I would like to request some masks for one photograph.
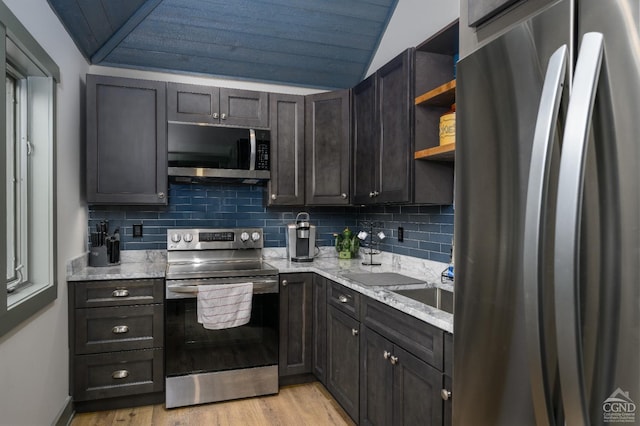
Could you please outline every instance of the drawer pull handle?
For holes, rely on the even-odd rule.
[[[127,370],[117,370],[112,373],[112,378],[115,379],[124,379],[128,377],[129,375],[129,371]]]
[[[128,297],[129,295],[129,291],[126,289],[117,289],[112,292],[112,296],[115,297]]]
[[[357,329],[352,329],[352,335],[354,336],[358,336],[358,332],[359,333]]]
[[[112,332],[115,334],[121,334],[126,333],[130,330],[129,329],[127,325],[117,325],[119,326],[115,326],[112,328]]]
[[[346,303],[348,302],[348,298],[346,296],[342,295],[340,295],[338,299],[341,303]]]

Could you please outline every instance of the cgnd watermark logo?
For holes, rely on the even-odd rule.
[[[618,388],[602,403],[603,417],[604,422],[623,422],[634,423],[635,419],[636,405],[633,400],[629,397],[629,392],[625,392],[619,388]]]

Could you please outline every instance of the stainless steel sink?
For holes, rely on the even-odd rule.
[[[417,279],[396,273],[390,272],[376,272],[372,273],[347,273],[343,274],[343,277],[356,281],[361,284],[368,286],[397,286],[401,285],[424,284],[424,280]]]
[[[428,305],[444,311],[453,314],[454,304],[453,292],[443,289],[435,287],[428,288],[421,288],[397,290],[393,290],[393,292]]]

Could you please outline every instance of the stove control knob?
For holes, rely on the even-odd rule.
[[[172,240],[175,244],[176,243],[180,242],[181,238],[181,234],[176,233],[171,236],[171,242]]]
[[[248,241],[249,239],[249,234],[246,232],[242,232],[240,236],[241,241],[244,242]]]
[[[183,236],[183,240],[187,243],[189,243],[193,241],[193,235],[189,233],[187,233]]]
[[[260,233],[256,232],[253,232],[251,236],[252,241],[256,241],[260,240],[261,236]]]

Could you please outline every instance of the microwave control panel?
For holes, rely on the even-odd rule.
[[[256,159],[255,170],[270,170],[270,164],[269,153],[270,149],[268,141],[267,143],[258,143],[256,149]]]

